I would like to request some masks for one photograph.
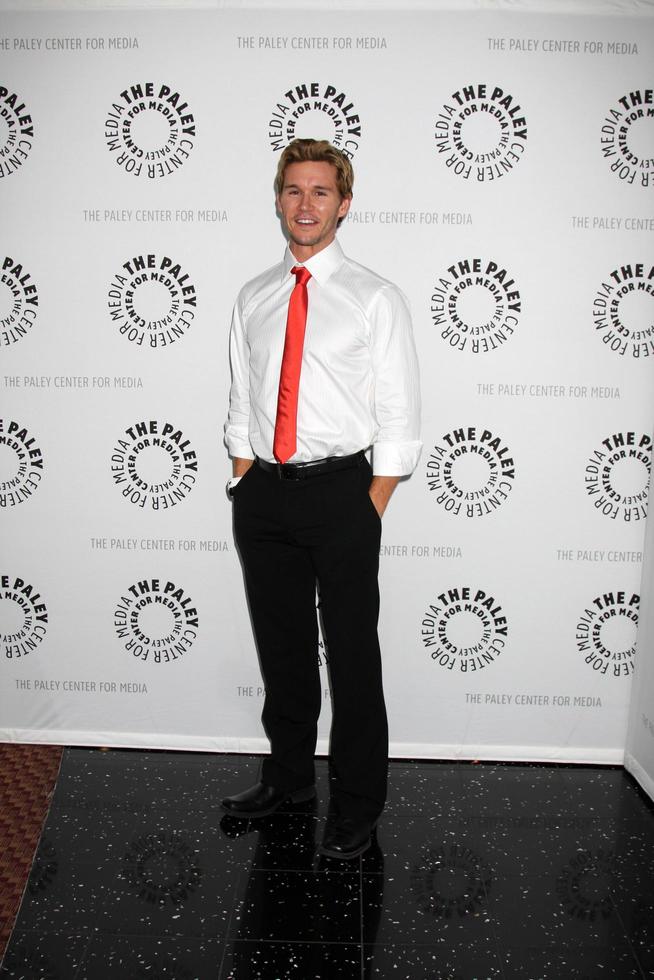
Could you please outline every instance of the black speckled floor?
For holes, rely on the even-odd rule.
[[[654,976],[654,808],[627,773],[618,768],[392,762],[389,801],[379,825],[376,844],[361,858],[345,864],[316,856],[327,806],[327,765],[319,761],[318,800],[259,821],[235,821],[220,814],[219,799],[256,781],[260,759],[244,756],[70,749],[65,752],[61,773],[16,925],[0,973],[1,980],[256,980],[388,980],[621,980]]]

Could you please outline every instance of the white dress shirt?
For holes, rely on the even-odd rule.
[[[419,439],[420,411],[419,374],[407,301],[396,286],[345,256],[337,239],[303,263],[312,274],[308,284],[308,312],[301,369],[297,421],[297,449],[289,462],[306,462],[331,456],[349,455],[373,446],[373,474],[397,477],[413,472],[423,447]],[[255,455],[274,463],[273,444],[279,381],[290,294],[296,282],[292,267],[300,264],[287,247],[284,260],[247,283],[240,292],[233,313],[230,342],[232,377],[229,414],[225,427],[225,442],[232,457],[251,458]]]

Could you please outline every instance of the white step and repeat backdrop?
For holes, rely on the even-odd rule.
[[[352,157],[356,175],[354,203],[339,236],[348,254],[398,283],[411,300],[422,373],[425,449],[416,473],[400,487],[383,522],[381,628],[393,753],[408,756],[622,762],[635,654],[654,412],[654,19],[473,11],[284,11],[271,9],[5,13],[0,23],[0,392],[1,657],[0,738],[17,740],[227,750],[263,750],[262,691],[224,485],[230,469],[221,438],[229,384],[227,345],[231,306],[241,283],[280,258],[284,246],[271,186],[280,150],[296,136],[328,137]],[[325,690],[321,748],[329,731],[329,702],[323,648],[319,654]]]

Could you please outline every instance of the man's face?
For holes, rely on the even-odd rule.
[[[276,199],[277,208],[282,217],[291,241],[291,250],[298,260],[305,261],[331,243],[335,237],[338,220],[346,215],[350,206],[351,198],[341,198],[336,182],[336,171],[332,164],[323,161],[293,163],[286,168],[283,189]]]

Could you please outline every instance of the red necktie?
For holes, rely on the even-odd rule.
[[[298,397],[303,348],[308,306],[307,283],[312,274],[304,266],[294,266],[291,271],[296,277],[296,284],[291,294],[289,303],[284,348],[281,367],[273,448],[274,457],[280,463],[286,462],[296,451],[296,436]]]

